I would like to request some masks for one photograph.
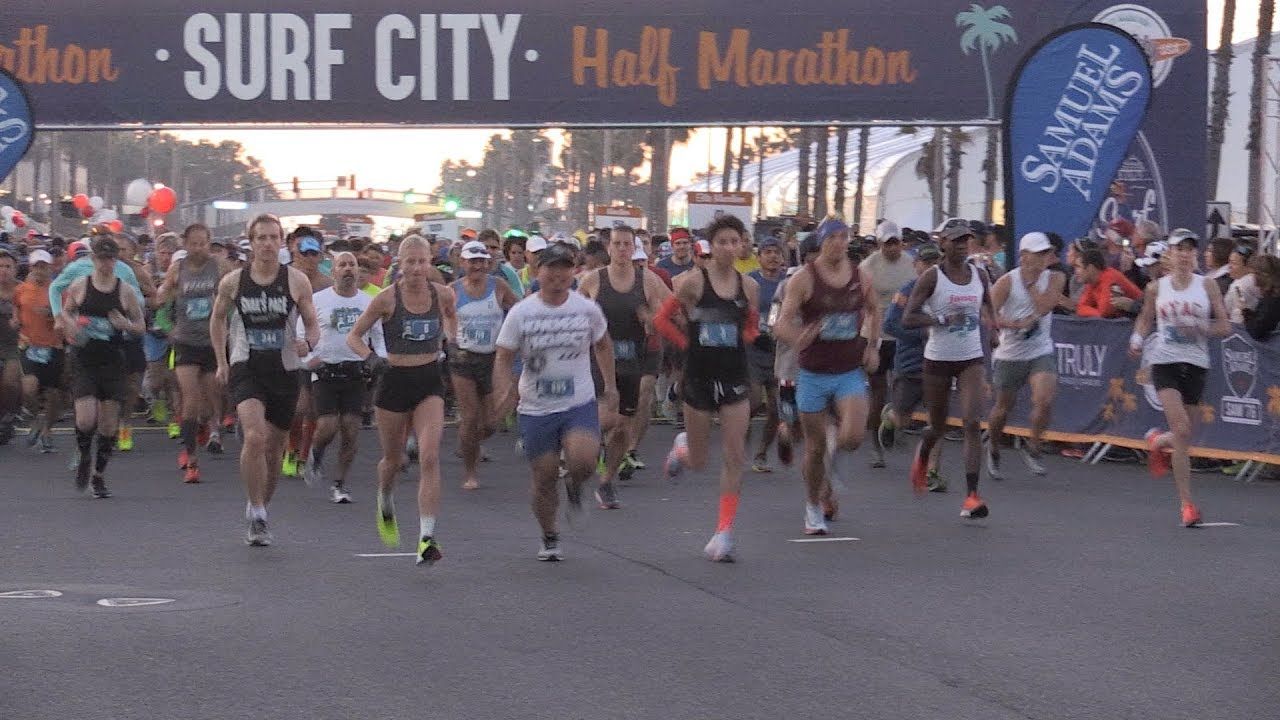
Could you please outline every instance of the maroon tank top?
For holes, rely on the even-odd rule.
[[[817,339],[799,353],[799,366],[806,371],[825,374],[847,373],[862,366],[866,340],[859,334],[862,326],[864,297],[860,283],[859,267],[852,265],[852,274],[848,283],[842,286],[834,286],[827,283],[814,265],[809,270],[813,282],[811,297],[800,305],[801,318],[805,326],[818,321],[822,328]]]

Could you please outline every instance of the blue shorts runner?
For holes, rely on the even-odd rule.
[[[599,416],[596,402],[590,401],[567,410],[539,416],[522,414],[518,414],[518,426],[526,458],[532,460],[549,453],[559,454],[564,436],[573,431],[586,432],[600,437]]]
[[[866,397],[868,382],[864,369],[858,368],[849,372],[836,374],[815,373],[800,368],[796,384],[796,408],[802,413],[817,413],[824,412],[832,402],[851,397]]]

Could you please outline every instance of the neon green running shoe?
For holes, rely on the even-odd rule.
[[[400,543],[400,536],[397,522],[395,517],[393,501],[379,493],[377,497],[376,512],[378,533],[383,544],[389,548],[398,548]]]
[[[172,422],[167,425],[167,434],[169,439],[178,439],[181,435],[181,426],[177,423],[172,423]]]
[[[154,401],[151,407],[151,417],[158,423],[166,423],[169,419],[169,411],[165,400],[162,398]]]
[[[942,478],[936,469],[930,469],[927,474],[927,491],[937,493],[944,493],[948,491],[946,480]]]
[[[440,560],[443,556],[438,543],[432,538],[421,538],[418,547],[416,564],[431,566],[436,562]]]
[[[284,454],[281,470],[281,474],[286,477],[298,477],[299,465],[297,456],[293,452],[289,452]]]

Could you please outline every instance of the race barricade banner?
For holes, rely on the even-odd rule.
[[[1057,372],[1057,391],[1046,439],[1081,443],[1104,442],[1123,447],[1145,448],[1143,436],[1150,427],[1167,428],[1159,398],[1151,382],[1149,369],[1128,355],[1128,340],[1134,326],[1131,321],[1072,318],[1055,316],[1052,331]],[[1253,340],[1243,328],[1233,327],[1229,337],[1209,341],[1212,368],[1208,371],[1202,404],[1193,410],[1193,455],[1231,460],[1253,460],[1280,465],[1280,339],[1261,343]],[[1008,419],[1009,434],[1029,435],[1030,390],[1024,387]]]

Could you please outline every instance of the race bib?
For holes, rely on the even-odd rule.
[[[978,318],[976,315],[965,314],[952,317],[951,322],[947,327],[947,331],[950,333],[966,334],[977,329],[978,325]]]
[[[111,340],[115,333],[115,329],[107,318],[88,316],[88,323],[85,327],[85,334],[89,339],[105,341]]]
[[[1039,334],[1040,330],[1040,323],[1038,322],[1022,332],[1022,338],[1025,340],[1030,340]]]
[[[31,346],[26,349],[25,355],[30,361],[41,364],[47,364],[51,361],[52,355],[52,348]]]
[[[420,342],[431,340],[438,336],[440,329],[439,320],[432,318],[411,318],[403,321],[401,338],[409,341]]]
[[[1184,332],[1180,327],[1168,324],[1165,328],[1164,338],[1166,342],[1174,344],[1197,344],[1197,339],[1189,333]]]
[[[283,348],[284,338],[283,330],[271,329],[251,328],[246,330],[246,334],[249,347],[252,350],[279,350]]]
[[[185,305],[185,313],[188,319],[195,320],[205,320],[209,318],[211,314],[211,298],[204,297],[186,298]]]
[[[347,333],[353,328],[361,313],[360,308],[355,308],[339,307],[332,310],[330,318],[330,325],[336,331],[342,333]]]
[[[738,327],[731,323],[711,323],[705,322],[700,324],[698,336],[698,344],[703,347],[738,347]]]
[[[557,399],[572,397],[575,392],[574,378],[570,377],[564,378],[542,378],[537,380],[536,389],[538,396],[542,398]]]
[[[819,334],[819,339],[827,341],[844,341],[851,340],[857,337],[860,329],[859,313],[832,313],[824,316]]]
[[[488,321],[471,321],[463,324],[462,329],[462,339],[469,344],[483,346],[488,346],[492,344],[493,332],[493,324]]]
[[[637,347],[635,342],[631,340],[614,340],[613,345],[614,357],[615,361],[631,361],[637,359]]]

